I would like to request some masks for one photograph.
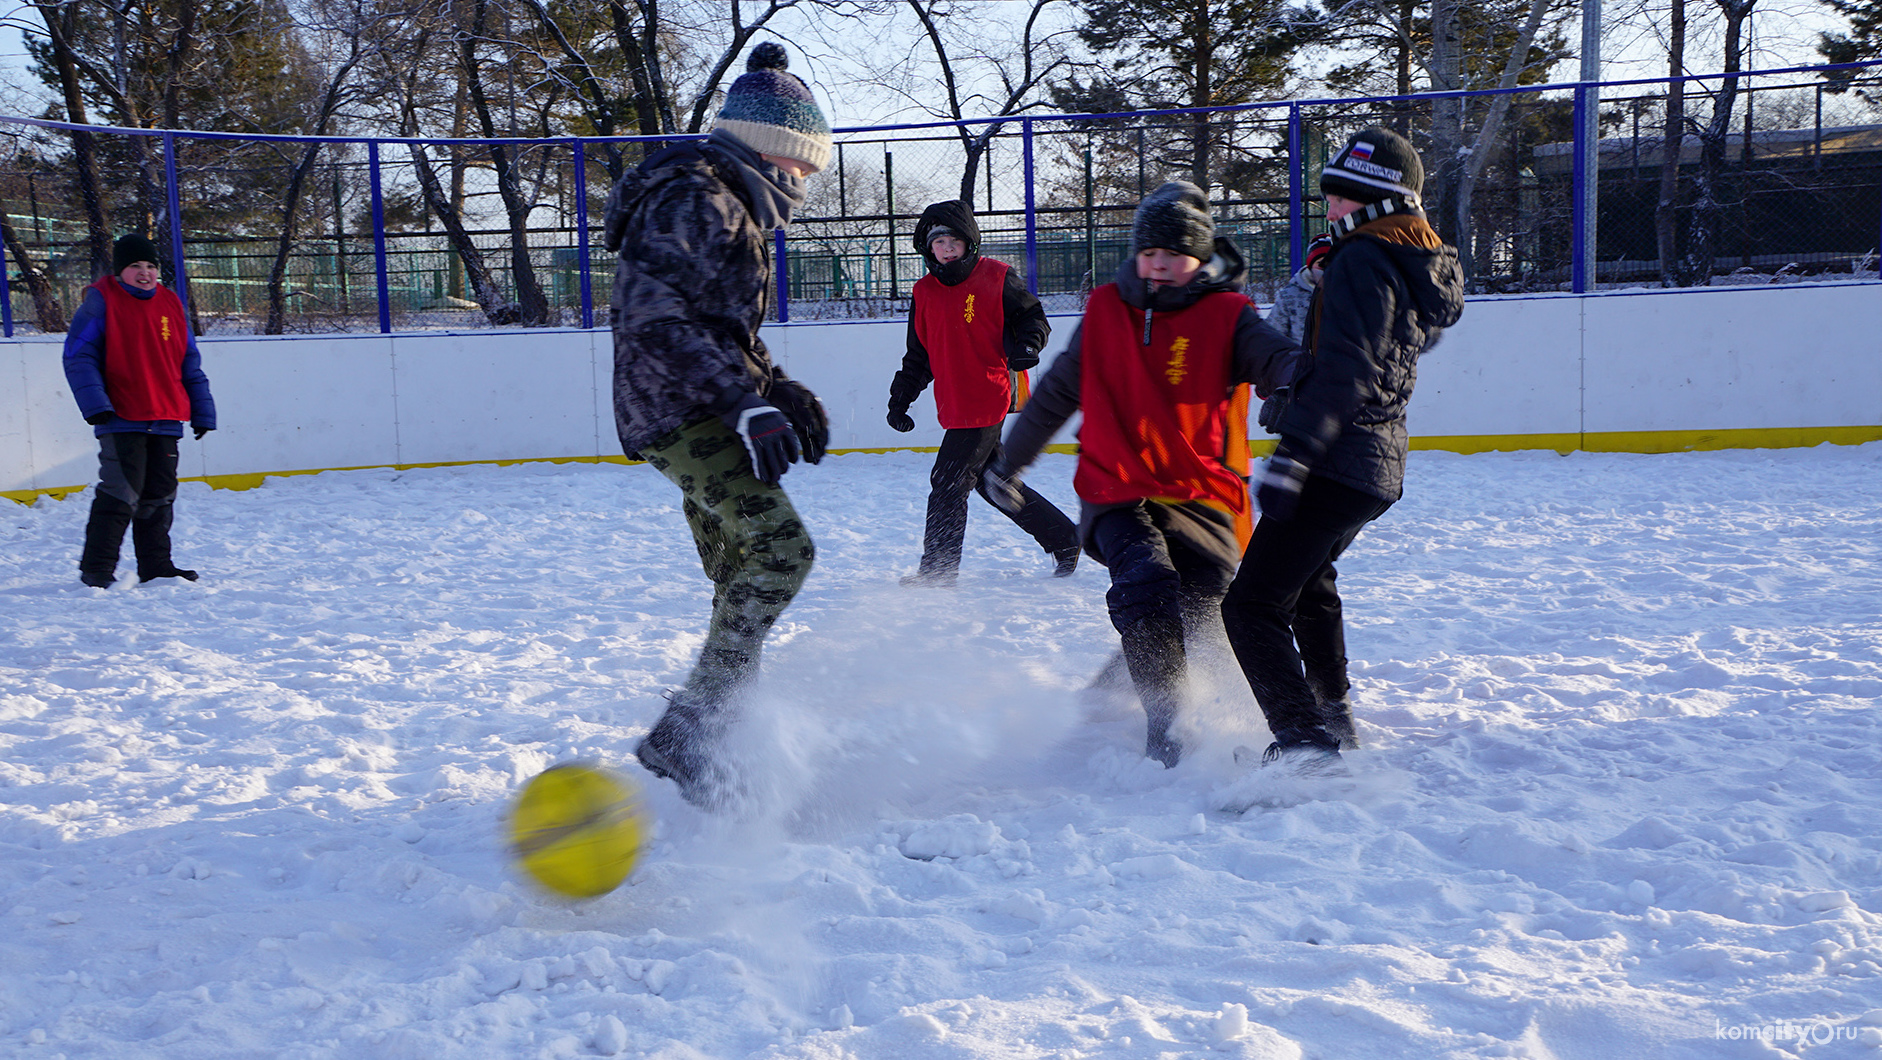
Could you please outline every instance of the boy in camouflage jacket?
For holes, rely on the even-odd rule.
[[[736,695],[756,674],[764,636],[801,586],[814,560],[814,546],[779,482],[791,463],[820,461],[828,438],[827,418],[815,395],[773,365],[758,332],[769,308],[773,276],[767,240],[804,201],[805,178],[826,166],[831,152],[830,130],[805,83],[787,72],[784,49],[768,42],[753,49],[746,73],[733,82],[709,139],[663,149],[617,182],[606,210],[606,243],[619,257],[611,310],[615,355],[613,396],[617,428],[625,454],[644,459],[680,488],[685,515],[715,594],[707,638],[693,670],[635,753],[649,772],[676,781],[686,799],[707,809],[723,805],[731,788],[729,769],[715,758]]]

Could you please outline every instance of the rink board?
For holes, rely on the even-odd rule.
[[[1840,283],[1674,291],[1471,299],[1461,320],[1423,360],[1409,418],[1414,447],[1464,451],[1532,449],[1661,452],[1695,449],[1861,443],[1881,438],[1882,364],[1866,331],[1882,306],[1882,284]],[[181,473],[219,485],[250,486],[266,475],[344,468],[533,460],[619,460],[610,399],[611,341],[606,330],[541,329],[493,331],[207,339],[200,342],[222,426],[201,442],[185,439]],[[916,431],[899,435],[884,423],[888,386],[904,351],[906,324],[900,321],[775,324],[763,332],[776,362],[820,394],[830,413],[833,450],[932,449],[942,439],[929,393],[916,402]],[[96,443],[77,413],[62,372],[60,335],[0,340],[0,494],[23,500],[86,486],[96,477]],[[1047,365],[1077,325],[1076,317],[1055,317]]]

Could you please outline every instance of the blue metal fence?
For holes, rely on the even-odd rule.
[[[1147,181],[1183,173],[1146,149],[1146,134],[1162,137],[1200,122],[1220,131],[1251,176],[1216,197],[1219,226],[1241,244],[1258,286],[1270,291],[1296,269],[1321,215],[1311,188],[1317,167],[1345,132],[1370,122],[1394,122],[1425,139],[1435,99],[1517,96],[1490,189],[1470,221],[1480,289],[1552,289],[1578,292],[1667,273],[1672,263],[1642,254],[1649,174],[1665,161],[1685,175],[1690,145],[1639,133],[1640,118],[1672,81],[1644,79],[1479,92],[1275,102],[1214,109],[1021,117],[837,129],[836,197],[776,234],[777,316],[897,316],[921,267],[907,236],[919,208],[898,209],[897,197],[953,198],[960,190],[921,182],[953,164],[958,126],[1000,125],[994,147],[1019,161],[1019,189],[996,188],[990,148],[983,225],[988,251],[1019,257],[1033,290],[1069,309],[1127,249],[1130,214]],[[180,164],[179,141],[323,145],[332,152],[331,232],[299,239],[293,249],[294,328],[399,330],[499,324],[491,306],[463,298],[463,253],[438,232],[392,221],[391,190],[412,185],[386,148],[439,150],[463,168],[474,150],[542,151],[561,191],[561,224],[528,226],[519,251],[548,277],[549,317],[530,323],[596,326],[594,271],[612,268],[604,252],[597,260],[591,174],[598,153],[651,150],[675,138],[419,139],[332,136],[316,138],[85,126],[0,116],[0,132],[56,146],[69,133],[156,138],[161,145],[171,284],[211,332],[256,330],[254,299],[274,295],[256,269],[271,233],[207,229],[190,215],[207,211],[182,194],[189,180],[228,179],[212,163]],[[1676,81],[1699,86],[1735,77],[1747,112],[1728,173],[1733,198],[1733,247],[1709,247],[1698,271],[1847,270],[1850,278],[1882,278],[1882,125],[1824,126],[1822,75],[1835,70],[1862,77],[1873,63],[1696,75]],[[85,241],[72,217],[48,218],[34,196],[28,249],[54,270],[68,299],[90,281],[72,262]],[[1753,128],[1753,100],[1815,92],[1815,127],[1790,131]],[[1588,107],[1635,114],[1634,134],[1583,142]],[[0,332],[15,334],[13,262],[0,244]],[[368,232],[349,232],[342,183],[358,186],[362,172]],[[881,148],[881,201],[855,200],[876,170],[850,164]],[[1135,162],[1136,180],[1093,177],[1097,155]],[[26,223],[11,181],[0,189],[0,213]],[[513,238],[508,226],[471,232],[497,250]],[[346,247],[372,242],[370,277]],[[353,306],[355,285],[374,291],[370,316]],[[1592,181],[1602,218],[1597,228],[1584,192]],[[1554,116],[1566,110],[1565,137],[1550,138]],[[499,263],[491,273],[514,286],[517,275]],[[894,151],[918,162],[895,173]],[[1082,136],[1082,187],[1072,163]]]

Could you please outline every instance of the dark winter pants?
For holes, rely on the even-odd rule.
[[[1314,475],[1308,477],[1292,520],[1261,519],[1222,606],[1225,629],[1237,659],[1278,743],[1285,745],[1311,744],[1331,749],[1350,736],[1350,716],[1344,703],[1349,689],[1341,604],[1334,563],[1367,524],[1382,515],[1394,503]]]
[[[641,450],[641,456],[681,489],[683,509],[705,571],[716,587],[705,646],[685,686],[685,700],[715,707],[756,672],[764,636],[801,587],[814,561],[814,546],[783,488],[758,481],[743,441],[715,417],[667,434]]]
[[[1105,511],[1094,518],[1089,535],[1093,553],[1109,570],[1113,581],[1106,598],[1112,621],[1120,635],[1124,657],[1148,719],[1146,755],[1174,766],[1181,751],[1168,734],[1187,684],[1186,618],[1218,606],[1236,568],[1237,542],[1229,515],[1198,505],[1171,505],[1148,501]]]
[[[125,530],[130,526],[140,579],[166,575],[173,567],[170,536],[177,485],[178,441],[176,437],[135,432],[106,433],[100,437],[100,477],[94,495],[79,565],[82,574],[106,583],[115,575]]]
[[[960,566],[970,492],[979,492],[985,497],[981,474],[998,453],[1000,424],[977,428],[951,428],[946,431],[931,474],[931,492],[928,499],[923,553],[919,571],[924,575],[955,574]],[[1073,522],[1044,497],[1026,485],[1022,487],[1025,503],[1019,512],[1008,516],[1047,552],[1055,554],[1077,548],[1077,534]]]

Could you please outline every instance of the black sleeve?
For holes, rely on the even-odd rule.
[[[933,380],[933,376],[928,353],[917,332],[912,313],[907,327],[906,350],[901,367],[891,381],[889,407],[892,411],[906,411]]]
[[[1260,318],[1259,313],[1252,304],[1242,311],[1236,323],[1233,341],[1233,369],[1235,382],[1253,384],[1258,396],[1265,399],[1278,389],[1292,385],[1305,361],[1305,351],[1293,340]]]
[[[1060,428],[1081,407],[1082,321],[1066,348],[1057,356],[1044,376],[1035,387],[1017,419],[1008,430],[1003,443],[1003,458],[1010,470],[1021,470],[1034,462]]]
[[[1381,352],[1398,300],[1396,269],[1381,251],[1372,251],[1365,240],[1354,240],[1335,260],[1323,278],[1322,307],[1311,370],[1304,373],[1293,389],[1291,401],[1279,424],[1282,442],[1293,458],[1311,468],[1352,421],[1366,394],[1376,387],[1382,371]]]
[[[1050,336],[1051,329],[1041,302],[1026,286],[1018,270],[1008,268],[1003,291],[1004,335],[1004,349],[1009,369],[1016,371],[1027,370],[1036,366]]]

